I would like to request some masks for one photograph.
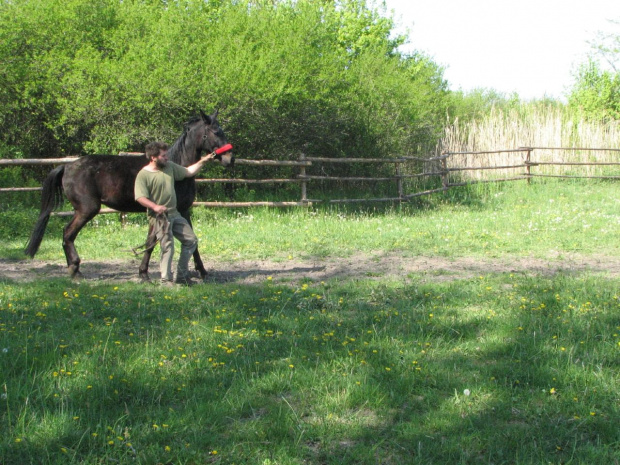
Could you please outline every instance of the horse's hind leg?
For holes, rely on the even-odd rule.
[[[81,261],[75,247],[74,242],[78,234],[85,224],[93,218],[98,212],[99,208],[85,212],[76,211],[73,217],[64,229],[63,236],[63,247],[65,254],[69,273],[72,278],[77,278],[81,276],[79,269],[80,263]]]
[[[206,279],[208,274],[205,268],[201,258],[197,247],[193,254],[193,258],[195,266],[196,272],[197,270],[201,278],[204,282]],[[180,211],[181,215],[188,221],[189,225],[193,228],[189,211]]]
[[[202,280],[205,281],[207,277],[207,272],[201,259],[200,255],[197,247],[193,254],[193,258],[196,270],[197,270]]]
[[[141,263],[139,267],[139,276],[142,281],[146,282],[150,281],[150,277],[148,271],[150,260],[155,246],[152,247],[144,251],[143,256]]]

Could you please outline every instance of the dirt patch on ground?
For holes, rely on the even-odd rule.
[[[380,279],[388,278],[405,281],[440,282],[501,273],[518,273],[548,276],[560,273],[594,273],[612,277],[620,277],[620,258],[603,256],[565,256],[546,259],[528,258],[476,258],[472,257],[450,258],[423,256],[408,257],[398,253],[359,254],[345,258],[330,258],[301,261],[291,260],[280,261],[258,260],[243,260],[228,262],[214,262],[208,265],[209,281],[216,282],[259,283],[271,278],[273,282],[296,284],[304,280],[316,281],[339,280]],[[24,283],[47,278],[64,278],[68,276],[64,262],[49,262],[36,260],[0,260],[0,281]],[[138,260],[114,261],[84,261],[80,267],[86,281],[138,282]],[[151,261],[151,279],[159,279],[158,264]]]

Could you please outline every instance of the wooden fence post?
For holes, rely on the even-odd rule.
[[[304,165],[300,166],[300,177],[302,178],[301,187],[301,202],[307,202],[307,189],[306,172],[306,168]],[[305,153],[301,152],[299,159],[302,162],[304,162],[306,158]]]
[[[401,201],[402,201],[404,196],[403,189],[403,182],[401,174],[400,163],[395,163],[395,173],[397,177],[397,184],[398,196],[400,200]]]
[[[525,162],[526,166],[527,182],[529,186],[531,183],[531,163],[530,165],[531,159],[531,155],[532,149],[533,148],[529,147],[527,149],[526,160]]]
[[[444,152],[443,157],[441,160],[442,168],[442,172],[441,176],[442,178],[442,183],[444,191],[447,191],[449,188],[449,173],[447,165],[447,154],[445,153]]]

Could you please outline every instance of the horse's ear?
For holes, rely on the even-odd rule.
[[[200,114],[202,119],[206,124],[210,124],[212,123],[212,119],[209,115],[205,114],[203,110],[200,110]]]

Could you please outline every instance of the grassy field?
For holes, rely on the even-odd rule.
[[[52,279],[26,284],[4,280],[0,284],[0,464],[44,463],[237,464],[340,464],[617,463],[620,459],[620,391],[620,288],[616,277],[595,272],[542,274],[504,272],[433,282],[413,279],[359,279],[278,283],[269,277],[257,284],[203,284],[189,288],[170,289],[131,283]],[[417,204],[378,210],[318,209],[307,211],[198,211],[196,225],[202,254],[209,262],[267,258],[275,260],[349,257],[361,252],[398,252],[404,257],[427,256],[487,258],[590,256],[618,259],[620,214],[617,184],[564,182],[469,189],[421,200]],[[123,229],[115,218],[102,216],[76,242],[84,261],[127,258],[122,250],[144,242],[144,221],[137,216]],[[8,212],[0,227],[6,247],[0,253],[4,260],[20,259],[27,231],[37,214]],[[63,220],[53,219],[38,259],[63,261],[59,237]]]
[[[469,256],[530,256],[546,258],[551,254],[575,253],[620,256],[617,245],[620,205],[617,184],[613,182],[581,182],[564,181],[527,184],[495,185],[491,184],[450,190],[447,194],[422,198],[415,203],[398,206],[362,207],[320,207],[310,210],[249,209],[243,210],[194,209],[194,225],[200,240],[200,251],[209,260],[266,259],[282,260],[322,256],[345,257],[358,252],[391,251],[412,255]],[[120,227],[117,215],[100,215],[80,233],[75,244],[83,260],[128,259],[128,249],[145,243],[146,223],[143,215],[134,214],[125,228]],[[14,213],[9,211],[2,214],[6,219],[0,226],[0,234],[5,246],[0,252],[0,258],[24,259],[23,252],[28,236],[37,216],[37,212]],[[52,217],[37,259],[63,261],[62,229],[69,219]]]

